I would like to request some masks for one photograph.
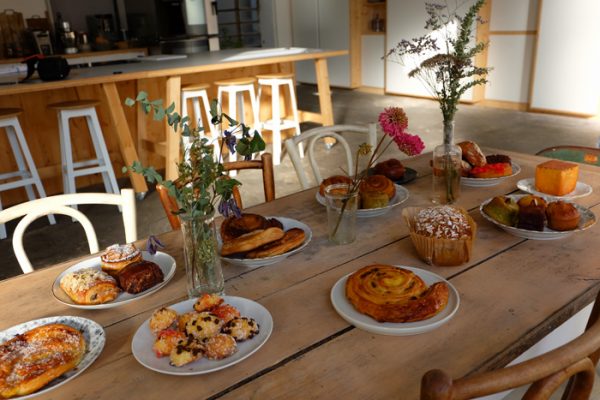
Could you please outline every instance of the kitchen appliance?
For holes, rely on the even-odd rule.
[[[63,21],[62,17],[60,13],[57,14],[56,26],[58,43],[62,52],[66,54],[74,54],[78,52],[76,37],[76,34],[71,29],[70,23],[67,21]]]
[[[32,31],[31,33],[33,37],[36,47],[37,53],[45,55],[53,55],[53,48],[49,30],[48,32],[46,29],[45,31]]]

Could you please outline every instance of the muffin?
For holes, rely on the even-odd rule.
[[[473,219],[462,209],[450,206],[436,206],[425,208],[408,207],[403,210],[403,215],[408,225],[412,241],[419,255],[425,262],[438,266],[456,266],[468,262],[471,256],[473,240],[476,235],[476,225]]]
[[[515,201],[512,198],[504,196],[496,196],[485,205],[483,206],[483,210],[489,217],[502,224],[509,226],[516,226],[519,211],[519,207]]]
[[[128,265],[142,260],[142,254],[132,243],[123,245],[115,244],[108,247],[101,256],[101,267],[103,271],[116,278],[120,271]]]
[[[575,229],[579,226],[580,216],[579,212],[572,204],[561,201],[556,201],[548,204],[546,208],[546,214],[548,226],[551,229],[558,231],[566,231]]]
[[[373,191],[369,192],[364,192],[360,194],[361,209],[370,209],[386,207],[389,203],[389,198],[387,194],[382,192]]]
[[[546,217],[546,202],[543,198],[533,195],[526,195],[518,200],[519,211],[518,216],[517,228],[522,229],[539,231],[543,231],[544,229]]]

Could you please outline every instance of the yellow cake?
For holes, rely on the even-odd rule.
[[[575,188],[577,183],[579,166],[577,164],[555,160],[551,160],[540,164],[536,167],[535,182],[535,187],[537,191],[548,194],[558,196],[562,196],[572,192]]]

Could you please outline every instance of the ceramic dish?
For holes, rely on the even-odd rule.
[[[411,271],[423,279],[425,283],[429,286],[437,282],[445,282],[449,288],[449,298],[447,306],[439,313],[431,318],[422,321],[403,323],[378,322],[371,317],[357,311],[354,307],[347,299],[345,293],[345,285],[349,274],[339,279],[333,287],[330,294],[330,298],[334,308],[343,319],[358,328],[373,333],[385,335],[400,336],[414,335],[424,333],[435,329],[449,321],[455,314],[459,307],[460,300],[458,292],[452,284],[440,276],[431,272],[418,268],[403,266],[397,266]]]
[[[580,232],[589,228],[596,223],[596,217],[592,211],[584,207],[574,203],[573,204],[580,214],[580,220],[578,228],[570,231],[556,231],[545,226],[543,231],[537,231],[518,228],[502,224],[490,217],[483,211],[483,207],[493,199],[489,198],[480,205],[480,212],[484,218],[511,234],[518,237],[537,240],[552,240],[565,238],[576,232]],[[527,195],[509,195],[505,197],[513,198],[516,202],[522,197]]]
[[[260,304],[245,298],[229,296],[223,296],[224,302],[233,306],[239,310],[242,316],[253,318],[259,325],[259,333],[253,338],[237,344],[237,352],[223,360],[211,360],[204,358],[180,367],[170,366],[168,357],[157,358],[152,349],[155,339],[149,328],[149,318],[140,326],[134,335],[131,346],[133,355],[139,363],[147,368],[160,373],[172,375],[200,375],[220,370],[241,362],[262,347],[269,338],[273,328],[273,321],[270,312]],[[168,306],[179,314],[193,311],[193,305],[197,299],[190,299],[170,306]]]
[[[144,297],[157,291],[163,287],[173,278],[176,268],[176,262],[174,258],[167,254],[162,252],[157,252],[154,256],[145,251],[142,251],[143,259],[156,263],[160,268],[164,276],[164,281],[147,290],[137,294],[132,294],[122,291],[115,300],[106,303],[94,305],[84,305],[75,303],[71,299],[60,287],[60,280],[67,274],[79,269],[93,267],[101,270],[100,257],[96,257],[82,261],[70,267],[61,273],[55,280],[52,287],[52,291],[54,296],[59,302],[72,307],[84,309],[104,309],[116,307],[126,304]]]
[[[511,163],[513,172],[511,175],[495,178],[477,178],[461,177],[461,182],[464,186],[473,187],[485,187],[494,186],[500,183],[508,178],[515,176],[520,173],[521,169],[519,165],[513,162]]]
[[[381,215],[386,213],[394,207],[406,201],[409,197],[409,191],[403,187],[395,183],[396,193],[394,197],[390,200],[389,204],[385,207],[369,209],[357,209],[357,217],[373,217]],[[323,196],[317,191],[316,194],[316,199],[321,205],[325,206],[327,205],[325,197]]]
[[[411,168],[407,167],[405,167],[405,172],[403,176],[399,179],[395,180],[392,180],[395,184],[400,185],[406,184],[413,181],[417,176],[417,171]],[[372,168],[368,170],[369,175],[373,175],[373,170]]]
[[[244,266],[253,268],[277,263],[298,252],[308,245],[312,238],[312,231],[307,225],[294,219],[283,217],[274,217],[270,216],[265,218],[275,218],[281,222],[285,231],[294,228],[299,228],[303,230],[305,234],[305,239],[302,245],[281,255],[263,258],[249,259],[238,257],[234,257],[230,256],[226,257],[221,257],[222,260],[234,265]],[[222,241],[219,234],[218,240],[219,252],[222,244]]]
[[[20,400],[32,398],[46,393],[64,384],[73,379],[80,374],[86,369],[98,358],[104,347],[106,338],[103,328],[97,323],[89,319],[75,316],[55,316],[34,320],[17,325],[0,332],[0,343],[3,343],[13,338],[15,335],[23,333],[39,326],[57,323],[68,325],[81,331],[83,334],[87,347],[84,355],[77,367],[67,372],[50,382],[45,386],[36,392],[25,396],[13,397]]]
[[[557,196],[551,195],[535,190],[535,178],[529,178],[527,179],[523,179],[517,182],[517,186],[520,190],[548,199],[549,201],[556,200],[570,200],[578,198],[584,197],[592,193],[593,190],[591,186],[582,182],[577,182],[575,190],[565,195],[561,196]]]

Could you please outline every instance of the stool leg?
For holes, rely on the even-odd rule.
[[[186,92],[182,92],[181,101],[181,116],[182,118],[186,116],[188,116],[187,103],[188,97]]]
[[[214,148],[214,153],[218,158],[219,144],[219,135],[217,131],[217,126],[213,125],[211,121],[212,117],[210,111],[210,104],[208,98],[207,92],[204,90],[202,90],[199,95],[202,100],[203,105],[206,116],[209,126],[210,134]]]
[[[259,108],[260,108],[262,92],[262,89],[263,85],[262,85],[259,80],[258,86],[257,101],[257,103]],[[254,124],[257,125],[257,123],[260,128],[262,131],[264,128],[264,124],[260,121],[256,121],[258,122]],[[259,114],[260,116],[260,111]]]
[[[239,121],[237,118],[237,109],[236,102],[238,102],[241,94],[230,91],[228,91],[228,113],[231,118],[239,122],[243,122],[243,108],[241,108],[241,117]],[[229,161],[237,161],[237,153],[229,153]],[[236,170],[230,171],[230,176],[236,176]],[[243,106],[243,97],[241,103]]]
[[[7,135],[18,169],[21,174],[21,178],[29,180],[32,176],[29,171],[25,164],[23,154],[17,138],[17,126],[14,122],[6,126],[5,128]],[[29,200],[35,200],[36,197],[31,184],[28,184],[24,186]]]
[[[260,132],[259,110],[259,105],[257,97],[255,92],[254,85],[251,85],[249,88],[251,104],[253,116],[254,121],[253,122],[254,129],[258,130]]]
[[[290,94],[290,98],[291,106],[293,114],[294,122],[294,126],[296,133],[294,134],[298,137],[301,133],[299,122],[297,103],[295,91],[292,78],[288,82],[288,86]],[[301,141],[298,145],[300,158],[304,158],[304,153],[303,144]]]
[[[73,160],[70,135],[69,117],[62,111],[59,114],[59,127],[61,143],[63,179],[63,192],[66,194],[75,193],[75,182]],[[76,209],[77,205],[71,206]]]
[[[8,238],[7,237],[7,233],[6,229],[5,224],[0,224],[0,240]],[[0,211],[4,210],[3,209],[2,206],[1,197],[0,199]]]
[[[273,165],[279,165],[281,160],[281,120],[280,109],[279,88],[276,84],[271,85],[272,91],[272,141]]]
[[[192,103],[194,111],[194,116],[196,120],[196,127],[199,128],[204,128],[202,119],[202,115],[200,111],[200,103],[198,97],[193,97],[192,99]]]
[[[102,174],[105,186],[107,192],[112,192],[116,194],[120,194],[119,188],[117,182],[112,165],[102,134],[101,128],[94,108],[94,112],[90,115],[86,117],[92,138],[94,138],[100,151],[98,155],[102,164],[108,169]]]

